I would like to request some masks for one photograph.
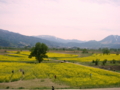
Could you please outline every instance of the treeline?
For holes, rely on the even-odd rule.
[[[82,48],[74,47],[72,48],[50,48],[47,50],[52,51],[72,51],[76,53],[76,52],[80,52],[84,54],[87,53],[93,53],[91,54],[98,53],[108,54],[112,53],[119,54],[120,52],[120,48],[116,49],[112,48],[104,48],[94,49]],[[0,46],[0,49],[15,50],[29,50],[33,47],[27,46],[21,48],[20,46],[20,48],[16,47],[4,47]]]
[[[100,52],[104,54],[108,54],[114,52],[120,52],[120,48],[116,49],[112,48],[104,48],[94,49],[80,48],[74,47],[72,48],[49,48],[49,50],[60,51],[82,51],[82,53],[89,53],[93,52],[91,53]]]
[[[109,63],[110,64],[115,64],[120,63],[120,61],[118,60],[112,59],[114,60],[109,60],[105,59],[102,61],[101,61],[98,59],[94,60],[93,59],[92,63],[97,66],[98,65],[103,65],[103,66]]]
[[[22,48],[14,47],[4,47],[0,46],[0,49],[4,49],[13,50],[29,50],[31,47],[26,46]]]

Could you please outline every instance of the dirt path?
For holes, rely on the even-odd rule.
[[[54,89],[57,90],[120,90],[120,88],[102,88],[100,89]]]
[[[54,89],[57,90],[120,90],[120,88],[102,88],[100,89]],[[53,90],[51,89],[21,89],[24,90]],[[21,90],[19,89],[1,89],[4,90]]]
[[[58,90],[120,90],[120,88],[102,88],[100,89],[55,89]]]
[[[57,88],[69,88],[69,86],[55,83],[50,80],[52,79],[35,79],[31,80],[21,80],[13,82],[4,83],[0,83],[0,88],[4,88],[2,90],[8,87],[10,88],[8,89],[15,88],[13,89],[27,88],[34,88],[32,89],[36,88],[34,89],[41,88],[51,88],[51,86],[53,86]]]

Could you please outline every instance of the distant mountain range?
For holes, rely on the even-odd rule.
[[[83,41],[75,39],[69,40],[71,39],[64,39],[58,38],[54,36],[46,35],[41,35],[37,36],[33,36],[36,37],[41,38],[47,40],[56,42],[61,43],[67,43],[71,42],[80,43],[84,43],[86,41]]]
[[[100,41],[94,41],[96,40],[88,41],[83,41],[74,39],[70,40],[67,40],[63,39],[48,35],[31,36],[28,36],[22,35],[18,33],[11,32],[6,30],[0,29],[0,46],[7,47],[21,47],[30,46],[28,47],[34,46],[36,42],[39,42],[44,43],[50,47],[61,48],[65,47],[66,48],[76,47],[85,48],[102,48],[106,47],[111,48],[120,48],[120,36],[116,35],[112,35],[108,36],[102,40]]]
[[[20,35],[22,34],[12,32],[5,30],[0,29],[0,38],[1,42],[0,40],[0,46],[3,46],[16,47],[31,46],[32,46],[37,42],[45,43],[46,44],[50,46],[50,47],[54,47],[55,46],[59,44],[57,43],[55,43],[54,41],[54,43],[50,41],[43,39],[41,39],[36,37],[30,36]]]
[[[120,36],[116,35],[111,35],[107,37],[100,41],[102,44],[120,44]]]

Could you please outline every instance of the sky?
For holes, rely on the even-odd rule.
[[[97,41],[101,40],[107,36],[112,35],[120,35],[120,0],[0,0],[0,29],[2,29],[18,33],[29,36],[46,35],[50,35],[55,36],[59,38],[66,39],[75,39],[88,41],[89,40],[97,40]]]

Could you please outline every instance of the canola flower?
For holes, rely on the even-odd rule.
[[[63,57],[61,58],[66,57],[78,57],[78,55],[71,54],[67,54],[59,53],[48,52],[47,54],[50,58],[53,57]]]
[[[7,55],[0,55],[0,61],[3,61],[1,62],[0,63],[0,82],[8,82],[22,80],[28,80],[37,78],[38,79],[45,78],[49,78],[53,81],[55,82],[62,83],[66,84],[72,87],[102,87],[107,86],[105,87],[114,86],[119,86],[120,88],[120,74],[116,72],[109,71],[96,68],[80,65],[69,63],[38,63],[38,64],[22,62],[21,63],[17,62],[21,59],[23,59],[23,61],[30,61],[30,59],[28,59],[27,55],[29,55],[29,52],[23,52],[23,51],[19,54],[14,53],[16,52],[11,53],[11,52]],[[57,57],[68,58],[68,57],[73,59],[74,58],[79,58],[75,55],[54,53],[48,53],[48,56],[53,57]],[[24,75],[20,70],[22,69],[24,71]],[[95,55],[91,55],[93,56],[88,56],[91,57],[97,56]],[[56,79],[55,80],[55,76],[54,78],[55,74],[56,75]],[[88,61],[89,58],[87,57],[86,57]],[[104,58],[107,57],[106,55]],[[14,73],[12,72],[13,70],[14,72]],[[7,62],[2,62],[5,61]],[[100,56],[99,54],[98,56]],[[114,54],[113,56],[115,56]],[[33,60],[34,62],[34,59]]]
[[[28,56],[30,52],[26,51],[22,52],[19,53],[21,54],[16,54],[16,51],[8,51],[8,54],[4,55],[0,55],[0,61],[5,62],[5,61],[8,62],[18,62],[27,61],[25,62],[30,61],[35,61],[35,58],[30,58],[32,59],[28,58]]]
[[[57,55],[55,59],[60,60],[74,61],[81,62],[92,62],[92,60],[100,59],[98,60],[102,61],[106,59],[109,61],[113,60],[114,59],[120,61],[120,55],[112,54],[108,55],[98,54],[94,54],[90,56],[86,57],[76,57],[78,56],[74,57],[74,56],[69,57],[65,56],[67,57],[62,57],[60,53],[57,58]],[[66,55],[66,54],[65,53],[65,55]],[[61,56],[61,57],[60,58],[60,56]]]
[[[80,65],[78,65],[70,63],[57,63],[59,64],[51,63],[44,63],[36,64],[18,63],[14,63],[2,62],[4,63],[0,63],[0,82],[7,82],[21,80],[26,80],[38,78],[38,79],[43,78],[49,78],[60,83],[64,83],[71,86],[76,87],[82,86],[87,87],[88,87],[95,86],[93,87],[102,86],[107,86],[116,85],[120,86],[120,74],[115,72],[104,70],[96,68],[89,67]],[[23,69],[25,73],[24,75],[19,71],[21,68]],[[57,77],[55,80],[54,75],[58,76]],[[14,73],[10,72],[13,70],[14,70]],[[89,75],[92,74],[92,76]]]

